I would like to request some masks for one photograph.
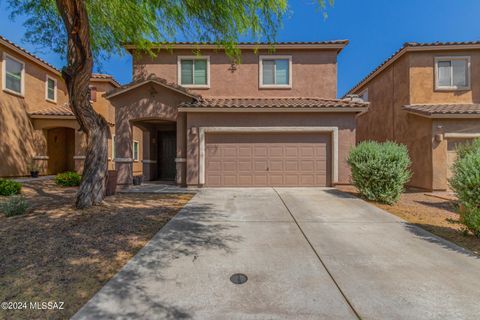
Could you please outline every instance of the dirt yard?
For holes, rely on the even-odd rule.
[[[24,184],[22,192],[27,198],[31,206],[29,213],[23,216],[6,218],[2,213],[0,217],[0,302],[63,302],[64,311],[41,311],[37,310],[7,311],[0,309],[0,319],[65,319],[70,317],[90,298],[166,223],[189,201],[192,195],[169,195],[121,194],[107,198],[105,205],[81,211],[75,210],[72,206],[76,189],[55,186],[52,181]]]
[[[464,232],[464,227],[459,221],[459,216],[455,210],[455,202],[450,200],[446,200],[428,195],[426,192],[418,190],[407,190],[401,197],[399,202],[392,206],[371,202],[372,204],[397,216],[430,232],[474,252],[475,254],[480,255],[480,239],[470,234]],[[351,186],[338,186],[337,188],[343,191],[359,196],[355,187]]]

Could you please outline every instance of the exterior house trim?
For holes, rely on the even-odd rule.
[[[3,52],[2,71],[2,89],[3,91],[17,96],[24,97],[25,95],[25,70],[26,66],[25,62],[5,52]],[[21,84],[20,93],[14,91],[7,88],[6,85],[6,58],[8,58],[14,60],[19,63],[23,65],[21,76]]]
[[[183,86],[181,87],[196,89],[206,89],[210,88],[210,56],[180,55],[178,56],[177,57],[177,84]],[[186,84],[186,85],[181,83],[181,61],[183,60],[206,60],[207,62],[207,82],[208,83],[199,85],[195,84]]]
[[[198,98],[198,96],[194,94],[190,94],[184,91],[177,89],[176,89],[169,85],[160,81],[158,81],[154,79],[147,79],[147,80],[137,83],[122,89],[110,94],[106,93],[106,98],[109,99],[125,93],[149,83],[154,83],[164,87],[171,90],[187,96],[193,98]]]
[[[214,107],[210,108],[188,107],[180,107],[177,112],[208,112],[224,112],[228,113],[235,112],[276,112],[274,113],[282,112],[286,112],[290,113],[295,112],[313,112],[317,113],[321,112],[326,113],[349,113],[356,112],[360,113],[368,110],[368,107],[360,107],[350,108],[346,107],[342,108],[338,107],[338,108],[285,108],[272,107],[268,108],[267,107],[263,108],[222,108]]]
[[[338,127],[199,127],[199,184],[201,185],[205,184],[205,134],[209,132],[222,133],[241,133],[270,132],[268,133],[302,132],[309,133],[313,132],[332,133],[332,147],[332,184],[338,183],[338,154],[339,150],[338,135]]]
[[[462,139],[467,138],[465,139],[472,138],[480,138],[480,133],[444,133],[444,138],[458,139]]]
[[[260,55],[259,58],[259,88],[262,89],[290,89],[293,87],[292,82],[292,56],[290,55]],[[278,59],[287,60],[289,61],[289,83],[286,85],[270,84],[266,84],[268,85],[263,84],[263,60],[268,60],[270,59],[274,60]]]
[[[406,110],[407,113],[418,116],[426,118],[435,119],[475,119],[480,118],[480,114],[430,114],[432,115],[420,113],[414,111]]]

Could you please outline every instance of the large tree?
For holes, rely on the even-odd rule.
[[[178,36],[201,42],[214,42],[225,49],[232,57],[238,54],[235,44],[240,37],[273,42],[283,18],[288,12],[287,0],[7,0],[12,16],[26,15],[26,40],[50,49],[66,56],[67,65],[61,71],[66,83],[71,107],[87,139],[87,147],[82,180],[76,200],[76,208],[84,208],[101,203],[104,197],[107,173],[107,140],[110,133],[106,120],[93,109],[89,100],[89,83],[94,62],[112,54],[121,53],[123,43],[136,44],[141,49],[151,52],[152,43],[174,40]],[[327,0],[317,0],[313,0],[317,7],[324,12]],[[332,4],[334,0],[328,0]]]

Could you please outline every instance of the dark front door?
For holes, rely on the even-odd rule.
[[[158,160],[159,180],[175,180],[176,170],[175,162],[176,148],[176,132],[168,131],[158,131]]]

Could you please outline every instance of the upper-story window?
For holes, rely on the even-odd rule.
[[[96,87],[90,86],[89,89],[89,100],[92,102],[96,102],[97,98],[97,91]]]
[[[58,101],[57,100],[57,80],[47,75],[46,78],[46,100],[54,102]]]
[[[291,88],[292,84],[292,60],[291,56],[260,56],[260,68],[259,72],[260,82],[260,88]]]
[[[439,57],[435,58],[435,65],[436,75],[435,79],[436,83],[436,90],[466,90],[470,89],[470,57],[461,57],[458,56],[454,57]]]
[[[3,90],[5,91],[14,93],[20,95],[24,96],[24,84],[25,68],[25,64],[21,61],[14,58],[9,55],[4,53],[3,60]]]
[[[209,57],[191,56],[179,56],[178,59],[178,74],[179,84],[186,87],[199,88],[209,88],[210,84],[210,73],[209,75],[210,62]]]

